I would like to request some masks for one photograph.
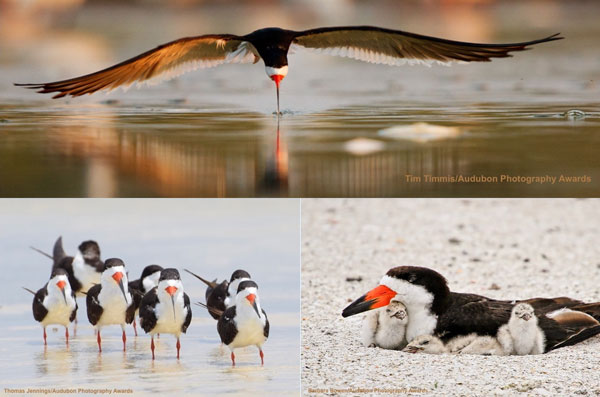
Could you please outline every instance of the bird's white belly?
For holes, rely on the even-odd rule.
[[[228,346],[231,348],[243,347],[253,345],[261,346],[266,340],[262,323],[260,319],[258,317],[252,318],[242,322],[237,323],[238,332],[231,344]]]
[[[103,308],[103,312],[98,322],[97,326],[111,325],[116,324],[123,325],[127,322],[125,320],[127,305],[122,295],[115,294],[106,299],[101,299],[105,297],[99,297],[101,303]]]
[[[76,256],[73,261],[73,269],[75,277],[82,285],[80,292],[87,292],[90,288],[96,284],[100,284],[101,280],[101,273],[97,272],[94,267],[87,265],[84,261],[82,257]]]
[[[58,325],[68,326],[70,322],[70,317],[74,307],[66,305],[62,301],[62,304],[58,303],[53,305],[52,310],[49,310],[47,314],[41,323],[45,326],[52,324],[60,324]]]
[[[173,307],[171,302],[161,303],[160,302],[156,305],[155,314],[157,318],[157,324],[151,332],[152,333],[174,334],[178,337],[182,331],[181,329],[187,315],[187,309],[181,305],[175,304],[175,316],[173,313]]]

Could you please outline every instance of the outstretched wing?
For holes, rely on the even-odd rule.
[[[405,63],[423,63],[428,64],[433,62],[446,63],[453,61],[474,62],[489,61],[493,58],[510,56],[510,52],[523,50],[532,45],[545,42],[562,39],[558,33],[542,39],[526,42],[507,44],[483,44],[455,41],[400,31],[368,26],[349,26],[347,27],[336,27],[320,28],[298,32],[292,43],[299,46],[328,54],[352,58],[372,63],[379,63],[391,65],[401,65]]]
[[[48,83],[40,83],[14,84],[32,89],[39,89],[38,93],[46,93],[59,92],[52,98],[58,98],[70,95],[74,97],[95,92],[104,89],[113,89],[119,86],[131,84],[135,82],[143,82],[157,77],[171,78],[190,70],[200,67],[211,67],[226,63],[243,63],[256,62],[260,59],[256,50],[252,44],[235,35],[207,35],[180,39],[160,46],[109,68],[87,75],[66,80]]]

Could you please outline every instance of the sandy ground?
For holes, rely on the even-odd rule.
[[[552,297],[564,295],[588,301],[600,301],[600,246],[598,242],[600,227],[600,200],[303,200],[302,353],[303,393],[307,395],[397,395],[401,394],[459,396],[488,395],[600,395],[600,337],[544,355],[499,357],[411,354],[361,346],[360,340],[361,315],[343,319],[340,312],[346,305],[376,285],[389,268],[401,265],[419,265],[435,269],[447,277],[451,291],[479,293],[493,298],[516,299],[543,296]],[[347,281],[346,277],[362,277],[362,281]]]

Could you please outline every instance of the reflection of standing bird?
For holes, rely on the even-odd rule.
[[[138,315],[141,301],[144,295],[157,285],[159,280],[160,274],[163,269],[160,265],[150,265],[145,267],[139,279],[129,282],[129,289],[133,299],[136,310],[135,314]],[[137,336],[137,330],[135,317],[134,316],[133,325],[135,336]]]
[[[264,355],[262,350],[262,346],[269,336],[269,323],[265,311],[261,309],[258,293],[258,287],[256,283],[250,280],[240,282],[235,299],[235,304],[227,309],[220,317],[217,324],[217,329],[222,342],[231,350],[231,355],[232,365],[235,366],[235,360],[234,349],[254,345],[258,347],[262,365],[264,365]]]
[[[158,286],[149,291],[143,298],[140,307],[140,324],[144,331],[151,334],[151,342],[152,358],[154,361],[155,355],[154,334],[159,333],[166,333],[175,335],[177,339],[176,347],[177,349],[177,360],[180,356],[180,334],[185,333],[191,322],[192,316],[189,296],[184,292],[179,273],[176,269],[170,269],[162,270],[159,280]]]
[[[68,279],[68,275],[64,269],[55,269],[52,273],[50,279],[46,285],[35,293],[29,289],[25,289],[35,295],[34,296],[32,307],[34,319],[42,324],[43,330],[44,345],[47,344],[46,326],[54,324],[58,324],[65,327],[65,333],[66,343],[68,346],[69,340],[69,336],[68,325],[76,319],[77,304],[75,298],[75,294],[71,288]]]
[[[106,268],[102,274],[101,279],[101,283],[94,286],[88,291],[86,299],[87,309],[87,315],[90,323],[96,327],[97,331],[97,341],[100,353],[102,351],[101,344],[101,328],[108,325],[120,325],[122,329],[123,350],[126,351],[126,343],[125,324],[129,324],[133,321],[135,313],[135,307],[132,297],[128,290],[127,276],[125,270],[125,265],[121,259],[115,258],[106,260]]]
[[[342,27],[325,27],[302,31],[295,31],[278,28],[264,28],[243,36],[227,34],[216,34],[185,38],[173,41],[106,69],[88,75],[51,83],[15,84],[33,89],[40,89],[40,93],[58,93],[54,98],[90,94],[97,91],[149,80],[156,77],[172,77],[198,67],[211,67],[226,63],[257,63],[261,58],[264,62],[266,74],[276,84],[277,111],[279,115],[279,85],[288,72],[288,50],[307,49],[327,54],[353,58],[362,61],[392,65],[421,62],[428,64],[434,62],[447,63],[451,61],[474,62],[486,62],[497,57],[508,57],[510,52],[524,50],[535,44],[561,39],[557,34],[538,40],[509,44],[483,44],[454,41],[395,30],[369,26],[346,26]]]
[[[224,280],[218,284],[216,279],[211,282],[186,269],[183,269],[187,272],[200,280],[208,286],[205,293],[206,305],[209,314],[217,321],[221,312],[226,310],[225,301],[229,284],[228,280]]]

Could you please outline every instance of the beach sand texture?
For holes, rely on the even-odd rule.
[[[600,301],[600,247],[598,240],[600,229],[600,200],[444,200],[427,199],[423,200],[303,200],[302,283],[302,353],[303,395],[433,395],[456,396],[489,395],[600,395],[600,336],[574,346],[560,349],[544,355],[503,357],[412,354],[361,346],[360,329],[363,314],[343,319],[340,313],[344,307],[376,285],[389,268],[402,265],[427,266],[445,275],[452,291],[474,293],[500,299],[567,296],[587,301]],[[359,281],[347,281],[347,277],[363,279]]]

